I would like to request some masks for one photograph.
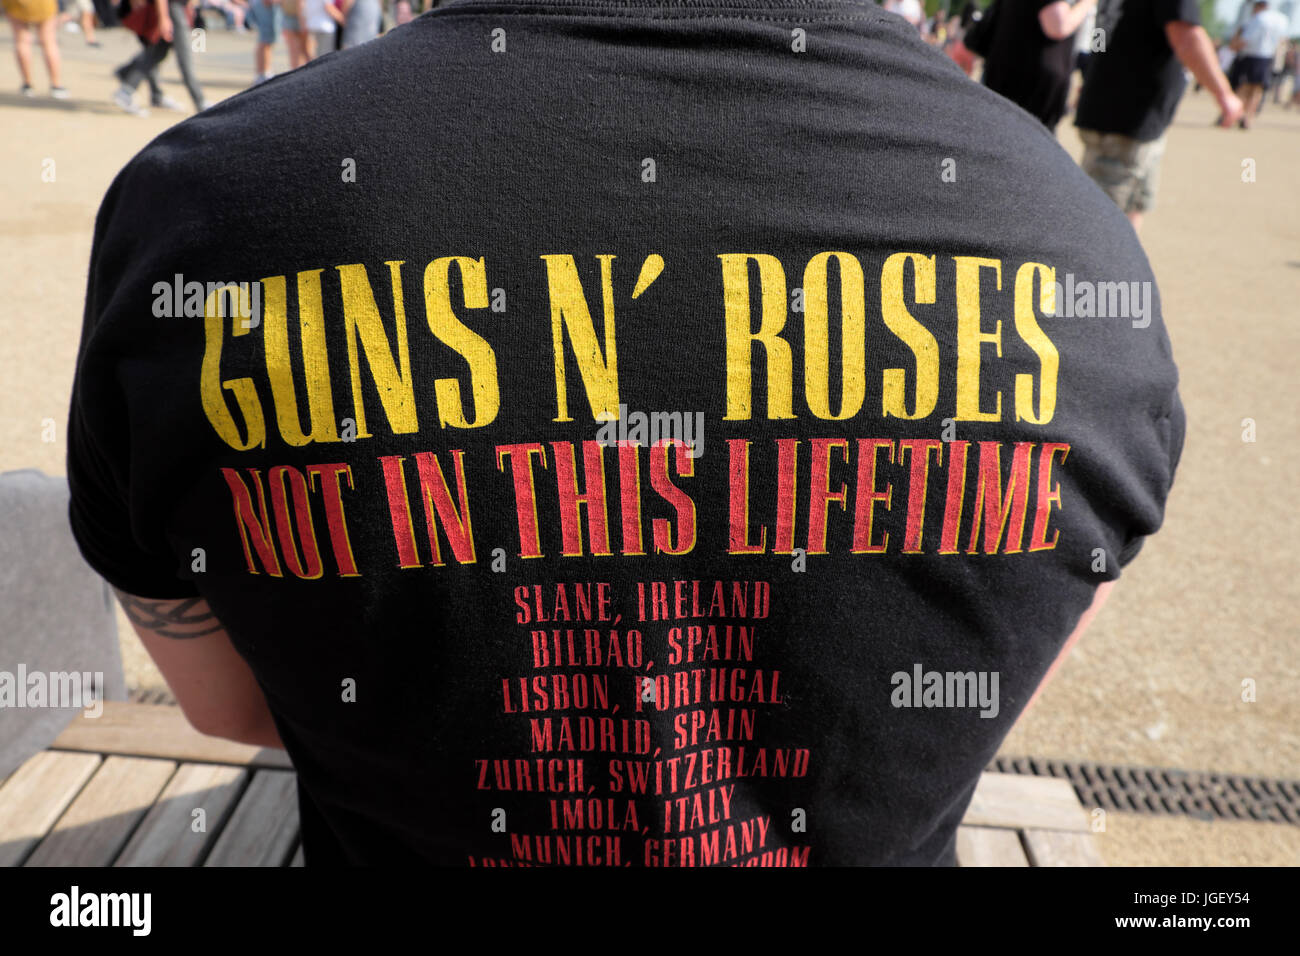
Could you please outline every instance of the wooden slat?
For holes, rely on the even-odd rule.
[[[248,776],[248,771],[242,767],[188,763],[181,765],[114,864],[118,866],[195,866],[207,848],[218,836]],[[196,832],[194,811],[200,808],[204,811],[204,829]]]
[[[111,756],[106,759],[27,861],[27,866],[108,866],[113,861],[135,827],[174,773],[176,766],[172,761],[130,757]]]
[[[299,824],[295,773],[276,770],[258,770],[204,865],[209,866],[282,866],[298,835]]]
[[[1030,865],[1023,848],[1017,831],[999,828],[959,826],[956,838],[957,863],[962,867],[1026,867]]]
[[[1023,835],[1030,862],[1033,866],[1076,867],[1105,866],[1092,834],[1054,830],[1025,829]]]
[[[17,866],[51,828],[99,766],[102,758],[96,754],[52,753],[46,750],[31,757],[6,780],[0,791],[0,866]]]
[[[53,743],[49,749],[165,758],[182,762],[200,762],[245,765],[256,767],[288,768],[292,765],[283,750],[256,747],[200,734],[190,726],[179,707],[105,701],[102,715],[96,719],[82,715],[75,718]]]
[[[1088,817],[1069,782],[1064,779],[987,772],[983,774],[962,823],[969,826],[985,826],[1018,829],[1031,828],[1082,831],[1088,831]]]

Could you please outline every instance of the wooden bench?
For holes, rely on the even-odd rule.
[[[984,772],[957,834],[957,858],[960,866],[1105,866],[1090,828],[1090,815],[1079,800],[1072,785],[1065,779]]]
[[[192,729],[177,706],[106,702],[100,718],[76,717],[47,750],[34,756],[0,785],[0,866],[298,866],[302,864],[294,773],[284,751],[251,747],[202,735]],[[985,772],[958,834],[957,855],[961,866],[1103,866],[1089,829],[1089,819],[1068,781]]]

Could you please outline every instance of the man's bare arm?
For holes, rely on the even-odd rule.
[[[1220,125],[1231,126],[1241,117],[1244,107],[1240,99],[1234,94],[1228,81],[1219,65],[1215,49],[1205,30],[1199,25],[1178,21],[1170,21],[1165,28],[1168,42],[1182,64],[1191,70],[1197,81],[1214,96],[1223,114]]]
[[[1062,40],[1071,36],[1076,32],[1095,6],[1095,0],[1082,0],[1072,6],[1065,0],[1056,0],[1039,11],[1039,19],[1040,27],[1046,36],[1054,40]]]
[[[1107,581],[1098,586],[1091,605],[1083,614],[1055,660],[1049,668],[1026,707],[1026,711],[1031,707],[1051,679],[1060,667],[1075,644],[1090,625],[1105,603],[1115,582]]]
[[[219,620],[203,598],[165,599],[144,598],[116,591],[119,601],[145,647],[161,671],[187,719],[199,732],[257,746],[283,748],[264,696],[249,667],[235,649]]]

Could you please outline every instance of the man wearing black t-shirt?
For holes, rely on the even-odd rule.
[[[1048,129],[1054,129],[1065,112],[1070,79],[1073,69],[1073,36],[1095,7],[1095,0],[1080,0],[1072,5],[1064,0],[999,0],[993,34],[982,78],[984,85],[1006,97],[1039,118]]]
[[[1100,0],[1095,25],[1105,39],[1105,51],[1089,58],[1075,119],[1085,146],[1082,167],[1123,210],[1136,230],[1140,227],[1144,214],[1154,207],[1167,130],[1185,86],[1184,66],[1214,95],[1223,113],[1220,124],[1229,127],[1242,115],[1242,105],[1221,70],[1213,44],[1201,26],[1198,0]]]
[[[231,98],[162,134],[116,177],[97,221],[69,429],[70,522],[85,557],[115,588],[188,717],[201,731],[286,749],[296,769],[306,864],[952,865],[956,830],[984,768],[1061,653],[1162,520],[1186,427],[1151,267],[1131,229],[1036,119],[975,83],[899,17],[847,0],[680,0],[670,3],[463,1]]]

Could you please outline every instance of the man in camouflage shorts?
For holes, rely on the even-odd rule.
[[[1184,66],[1214,95],[1224,113],[1220,125],[1231,126],[1242,115],[1242,106],[1220,68],[1214,47],[1201,25],[1197,0],[1100,0],[1095,25],[1105,39],[1105,52],[1089,58],[1075,119],[1085,146],[1081,167],[1117,203],[1137,230],[1145,213],[1153,209],[1166,133],[1186,83]]]
[[[1126,214],[1140,214],[1153,210],[1159,181],[1160,165],[1165,150],[1166,134],[1162,133],[1157,139],[1144,142],[1116,133],[1103,133],[1092,130],[1079,130],[1086,149],[1081,164],[1083,169]]]

